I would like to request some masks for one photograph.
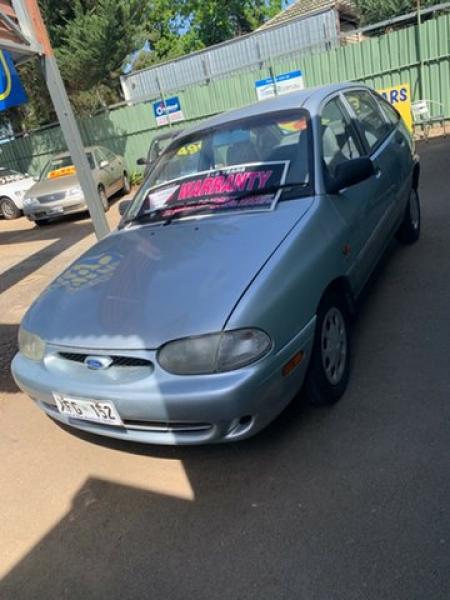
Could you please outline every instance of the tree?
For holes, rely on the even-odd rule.
[[[416,10],[416,0],[353,0],[361,14],[363,24],[372,24],[402,15]],[[421,5],[423,8],[435,5],[441,2],[441,0],[421,0]]]
[[[279,11],[286,0],[174,0],[74,0],[70,2],[59,0],[39,0],[40,6],[72,105],[77,115],[89,115],[102,106],[111,104],[120,100],[120,77],[124,64],[130,61],[130,55],[134,56],[133,65],[134,69],[159,63],[251,31]],[[20,67],[19,71],[30,100],[28,104],[2,113],[0,122],[8,120],[13,123],[15,131],[37,127],[55,120],[55,114],[37,60],[33,60]],[[149,51],[138,51],[145,46]]]

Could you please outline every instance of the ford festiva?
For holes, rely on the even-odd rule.
[[[23,201],[23,208],[24,214],[38,225],[43,225],[48,223],[50,219],[66,214],[87,211],[87,205],[70,154],[66,152],[54,156],[45,166],[37,183],[29,189]],[[86,156],[97,187],[98,193],[106,212],[109,208],[109,197],[122,189],[127,194],[130,190],[130,180],[124,159],[106,148],[98,146],[86,147]]]
[[[175,139],[156,162],[132,202],[124,206],[120,228],[101,241],[63,272],[33,304],[23,319],[19,334],[19,350],[11,366],[17,384],[52,418],[85,431],[140,442],[184,444],[239,440],[254,434],[271,422],[303,387],[306,396],[315,404],[334,404],[343,394],[349,378],[351,347],[351,318],[356,299],[392,237],[408,244],[417,241],[420,232],[419,165],[409,134],[395,109],[366,86],[336,85],[284,95],[212,118]]]

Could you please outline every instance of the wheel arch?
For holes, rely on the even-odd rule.
[[[348,278],[344,276],[339,276],[330,282],[323,292],[320,299],[317,309],[318,310],[320,305],[323,301],[325,297],[332,293],[337,293],[345,300],[350,316],[353,317],[356,311],[356,304],[354,294]]]
[[[413,171],[413,181],[412,186],[413,184],[413,188],[416,192],[418,190],[420,175],[420,163],[417,161],[414,166]]]

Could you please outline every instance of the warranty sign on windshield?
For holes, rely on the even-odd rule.
[[[170,217],[180,211],[184,212],[188,209],[206,209],[213,211],[238,208],[253,209],[273,209],[281,193],[279,187],[284,184],[289,166],[289,161],[278,161],[276,162],[251,163],[226,167],[212,171],[198,172],[194,174],[178,178],[152,188],[147,195],[143,209],[143,213],[150,213],[154,211],[163,212],[163,217]]]

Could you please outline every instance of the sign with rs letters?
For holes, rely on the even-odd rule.
[[[395,86],[377,90],[382,96],[398,110],[410,132],[412,132],[413,128],[410,83],[405,83]]]

